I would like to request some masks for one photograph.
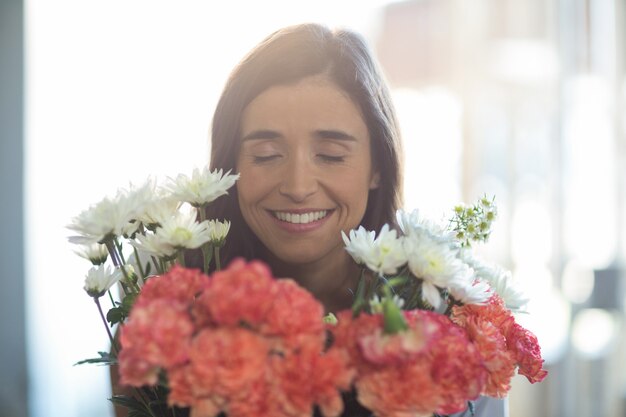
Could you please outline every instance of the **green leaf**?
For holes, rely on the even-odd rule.
[[[145,404],[144,404],[135,398],[123,395],[116,395],[109,399],[113,404],[127,408],[129,410],[128,415],[130,417],[132,416],[137,417],[153,417],[151,411],[146,408]]]
[[[98,364],[109,365],[117,363],[117,359],[113,356],[106,352],[101,351],[97,353],[101,356],[98,358],[93,358],[82,360],[74,364],[74,366],[78,365],[87,364]]]
[[[123,308],[121,307],[113,307],[115,308],[111,308],[107,313],[107,317],[106,315],[107,320],[111,325],[112,326],[123,321],[124,320],[126,316]]]
[[[127,314],[131,312],[130,311],[136,299],[137,295],[137,294],[132,293],[127,295],[126,295],[123,300],[121,306]]]
[[[128,407],[134,407],[145,408],[144,404],[137,400],[136,398],[124,395],[114,395],[113,397],[109,399],[114,404],[123,406]]]

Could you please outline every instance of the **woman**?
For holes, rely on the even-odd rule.
[[[264,259],[277,276],[296,276],[300,283],[316,294],[329,311],[350,305],[349,289],[353,288],[358,272],[343,249],[341,234],[361,224],[370,229],[379,229],[384,223],[393,223],[401,198],[400,144],[396,120],[387,88],[363,40],[348,31],[332,32],[319,25],[301,25],[280,30],[269,37],[250,53],[233,72],[218,103],[213,119],[211,167],[241,173],[236,189],[211,207],[210,218],[230,219],[232,229],[223,252],[226,260],[238,256]],[[285,218],[310,213],[322,212],[323,216],[300,227],[284,228],[294,220]],[[252,194],[266,192],[266,196]]]
[[[230,220],[232,225],[223,254],[226,261],[238,256],[267,261],[275,275],[292,277],[316,296],[330,312],[350,307],[360,270],[345,251],[341,234],[362,225],[369,230],[378,230],[386,223],[393,224],[396,210],[401,204],[401,148],[397,122],[386,84],[366,44],[360,36],[346,30],[332,31],[320,25],[306,24],[285,28],[272,34],[247,55],[231,75],[216,108],[213,121],[211,167],[240,173],[240,179],[229,195],[217,200],[206,217]],[[482,399],[476,403],[476,416],[505,416],[505,404],[502,400]],[[353,401],[347,404],[346,415],[369,415]]]

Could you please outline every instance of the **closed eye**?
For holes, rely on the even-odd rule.
[[[319,158],[325,162],[336,163],[340,162],[344,162],[345,158],[344,156],[339,156],[324,154],[317,154],[318,158]]]
[[[272,161],[280,157],[280,155],[278,154],[272,154],[274,155],[254,156],[253,157],[253,162],[257,164],[260,164]]]

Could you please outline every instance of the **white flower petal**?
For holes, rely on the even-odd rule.
[[[413,275],[424,280],[432,283],[442,288],[448,287],[453,282],[466,274],[466,266],[462,261],[457,258],[457,250],[452,248],[445,242],[434,239],[427,235],[413,234],[406,237],[404,241],[405,249],[409,268]]]
[[[465,304],[483,304],[490,298],[492,291],[491,287],[485,282],[477,280],[467,285],[455,284],[450,286],[449,289],[450,294],[457,300]]]
[[[208,220],[201,223],[196,222],[196,210],[186,213],[180,213],[168,220],[160,227],[156,230],[155,235],[159,236],[164,242],[177,249],[195,249],[199,247],[203,244],[211,240],[211,235]]]
[[[342,232],[342,236],[346,247],[346,250],[358,264],[362,264],[370,257],[373,244],[375,237],[375,233],[372,231],[367,231],[364,227],[360,226],[358,229],[350,231],[349,238]]]
[[[389,225],[385,224],[382,228],[377,238],[373,231],[369,232],[361,226],[356,230],[351,230],[349,240],[345,234],[341,234],[346,245],[346,250],[350,253],[357,263],[363,263],[371,270],[379,274],[395,274],[400,266],[406,264],[406,256],[402,242],[402,238],[398,237],[396,230],[390,229]]]
[[[474,269],[477,278],[486,282],[503,300],[508,309],[515,311],[523,309],[529,301],[529,299],[518,286],[514,280],[511,273],[497,265],[485,262],[475,257],[471,250],[467,249],[461,252],[461,256],[468,265]]]
[[[227,194],[227,190],[232,187],[239,177],[239,174],[231,174],[229,170],[224,175],[222,170],[215,171],[211,171],[206,166],[202,171],[197,168],[193,170],[191,177],[180,174],[175,178],[169,178],[169,183],[165,186],[172,194],[173,197],[181,201],[189,203],[196,207],[200,207],[209,203],[221,196]]]
[[[80,249],[75,251],[76,254],[90,261],[95,265],[101,264],[105,262],[108,256],[108,252],[106,246],[102,244],[96,243],[90,243],[85,245]]]
[[[430,282],[424,281],[422,285],[422,298],[431,305],[437,310],[441,306],[442,300],[440,293],[437,287]]]
[[[97,267],[92,267],[87,273],[84,286],[84,290],[92,297],[100,297],[107,291],[117,282],[120,280],[123,275],[122,271],[118,269],[113,270],[108,266],[100,265]]]
[[[177,249],[162,237],[159,235],[150,233],[145,235],[138,235],[134,238],[137,240],[130,242],[134,247],[143,252],[162,258],[170,258],[176,254]]]
[[[230,222],[228,221],[221,222],[216,220],[208,220],[208,227],[210,238],[211,243],[216,246],[222,246],[230,229]]]
[[[71,243],[85,244],[96,243],[101,243],[106,239],[116,236],[121,236],[124,229],[134,217],[134,209],[126,204],[126,201],[119,201],[116,199],[105,198],[73,218],[67,228],[79,234],[68,238]]]

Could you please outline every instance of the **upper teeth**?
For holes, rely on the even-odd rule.
[[[323,210],[321,211],[312,212],[306,213],[298,214],[286,212],[274,212],[275,215],[279,220],[291,223],[298,224],[304,224],[316,221],[326,216],[327,214],[327,210]]]

